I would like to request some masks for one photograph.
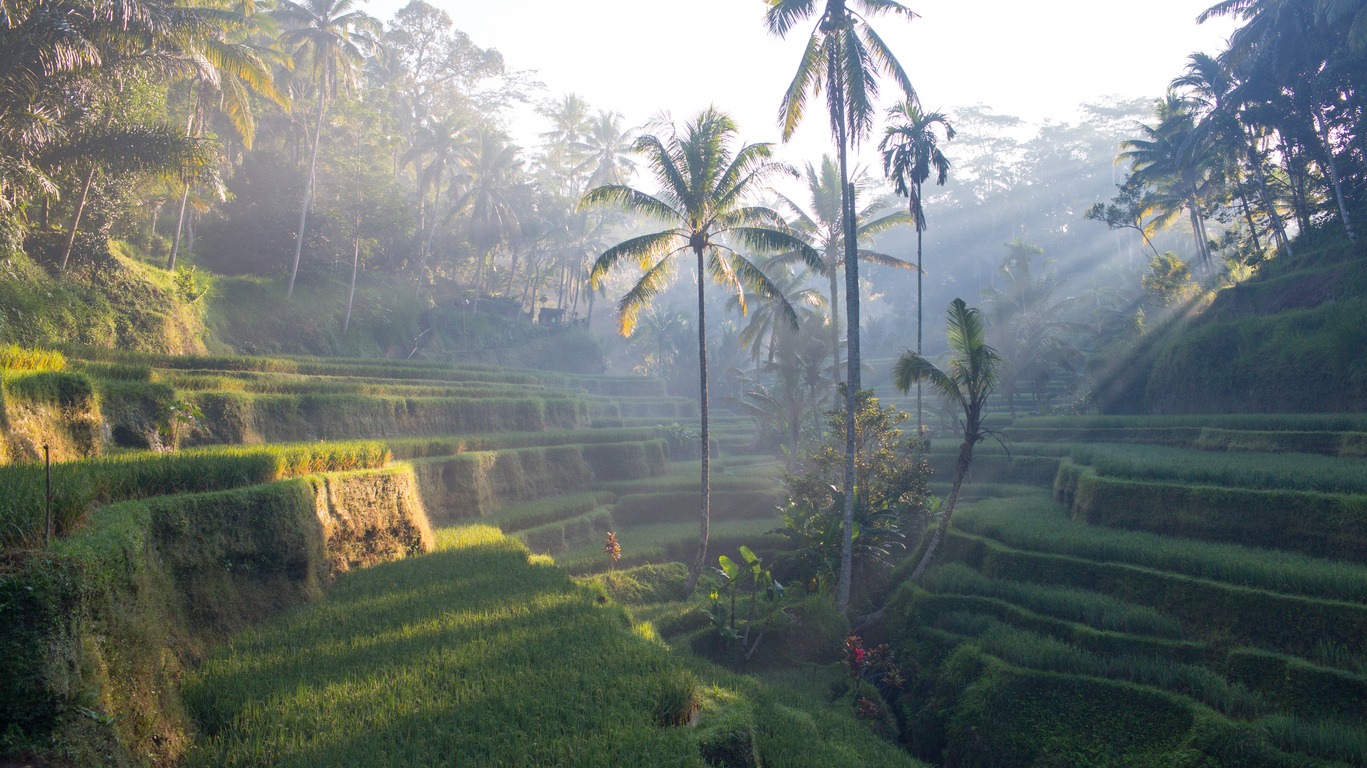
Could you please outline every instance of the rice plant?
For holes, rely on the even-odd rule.
[[[965,509],[956,524],[963,530],[995,539],[1011,547],[1090,559],[1144,566],[1233,584],[1299,595],[1367,603],[1367,567],[1278,551],[1168,537],[1136,531],[1095,528],[1069,518],[1066,508],[1041,495],[984,500]]]
[[[1021,582],[993,580],[966,566],[955,563],[937,567],[926,574],[922,582],[925,588],[935,592],[995,597],[1045,615],[1086,624],[1097,629],[1178,639],[1183,632],[1177,621],[1150,608],[1128,604],[1104,594],[1075,589],[1046,586]]]

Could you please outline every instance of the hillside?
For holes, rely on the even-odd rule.
[[[1280,258],[1264,265],[1252,279],[1219,292],[1208,308],[1193,316],[1181,316],[1158,328],[1122,359],[1111,361],[1096,390],[1096,400],[1103,413],[1162,414],[1264,412],[1293,413],[1361,412],[1367,409],[1367,270],[1367,244],[1313,231],[1295,241],[1295,257]]]

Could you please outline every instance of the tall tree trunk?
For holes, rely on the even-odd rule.
[[[167,268],[168,271],[174,271],[181,241],[182,232],[185,226],[186,213],[187,209],[189,189],[187,184],[182,193],[182,198],[180,203],[176,230],[174,235],[172,248],[168,259]]]
[[[479,257],[476,268],[474,296],[471,311],[471,315],[476,314],[482,292],[483,280],[483,276],[486,262],[488,259],[488,254],[482,253]]]
[[[840,337],[841,326],[838,283],[839,269],[839,256],[834,253],[828,253],[827,257],[830,264],[830,269],[828,273],[829,283],[831,323],[832,376],[833,396],[835,400],[839,400],[839,385],[843,378],[841,370]]]
[[[1240,201],[1243,214],[1250,229],[1250,233],[1254,244],[1255,250],[1261,252],[1262,248],[1261,243],[1242,181],[1236,178],[1236,187]]]
[[[1314,121],[1318,130],[1322,150],[1326,160],[1326,169],[1329,173],[1331,184],[1345,231],[1351,242],[1357,242],[1357,235],[1353,227],[1348,211],[1343,193],[1327,122],[1320,107],[1316,107]]]
[[[683,590],[685,596],[691,595],[697,584],[706,561],[710,527],[710,444],[706,331],[705,286],[706,277],[703,248],[695,247],[698,263],[698,327],[700,383],[701,471],[700,485],[701,501],[698,549]]]
[[[76,204],[59,268],[59,272],[65,272],[72,252],[79,224],[98,168],[93,163],[88,172]]]
[[[923,272],[922,265],[923,233],[922,214],[916,222],[917,238],[917,335],[916,352],[918,356],[922,354],[923,322]],[[917,380],[917,403],[918,437],[924,435],[923,397],[922,382]],[[917,201],[921,200],[921,185],[917,184]]]
[[[853,210],[853,188],[849,181],[848,161],[849,141],[843,72],[839,67],[838,46],[831,46],[828,65],[833,73],[831,99],[837,110],[837,133],[841,186],[841,224],[843,236],[846,291],[846,377],[847,384],[845,408],[846,443],[845,450],[843,529],[841,547],[841,561],[837,584],[836,607],[843,616],[849,608],[852,574],[852,546],[856,488],[855,467],[856,438],[855,416],[860,386],[859,303],[858,265]]]
[[[190,187],[186,184],[182,194],[177,221],[177,226],[173,241],[173,245],[168,258],[167,271],[174,271],[181,241],[181,234],[184,227]],[[199,84],[198,94],[187,121],[186,136],[190,137],[194,133],[195,120],[199,112],[199,107],[204,95],[204,86],[202,80]]]
[[[295,286],[305,233],[305,229],[315,184],[316,164],[321,137],[321,131],[324,119],[325,99],[325,91],[320,84],[319,89],[318,109],[308,177],[301,208],[291,274],[287,290],[287,298],[291,298]]]
[[[352,313],[358,273],[360,244],[361,240],[360,233],[360,217],[356,216],[353,226],[353,266],[346,312],[344,320],[343,337],[347,334]]]
[[[1285,229],[1285,225],[1277,209],[1267,183],[1261,151],[1250,127],[1248,133],[1249,142],[1247,146],[1248,159],[1254,171],[1259,187],[1265,210],[1269,218],[1280,247],[1284,250],[1286,255],[1290,257],[1294,255]]]

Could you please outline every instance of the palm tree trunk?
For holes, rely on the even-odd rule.
[[[841,547],[841,562],[837,584],[836,607],[843,616],[849,608],[852,574],[852,545],[856,487],[855,468],[856,436],[855,412],[860,387],[859,306],[858,262],[855,241],[853,206],[853,188],[849,181],[848,161],[849,141],[846,113],[844,78],[835,46],[831,46],[829,63],[832,73],[832,101],[837,111],[837,132],[842,204],[841,223],[844,245],[844,262],[846,282],[846,335],[847,341],[846,362],[847,384],[845,408],[846,445],[845,450],[843,527]]]
[[[347,334],[352,313],[358,273],[360,244],[361,240],[359,225],[359,216],[354,220],[353,237],[353,269],[351,277],[350,287],[343,329],[343,337]]]
[[[321,137],[321,131],[324,119],[325,99],[325,90],[319,84],[318,116],[317,114],[313,145],[311,155],[309,173],[301,208],[291,274],[287,290],[287,298],[291,298],[295,286],[305,232],[307,217],[310,208],[315,180],[316,164]]]
[[[830,269],[828,274],[829,282],[831,325],[831,345],[833,362],[832,369],[832,384],[835,389],[833,394],[834,398],[839,399],[839,385],[842,380],[840,346],[840,329],[841,325],[839,307],[839,299],[838,278],[839,272],[837,255],[828,253],[827,257],[830,264]]]
[[[1255,250],[1261,252],[1262,250],[1261,241],[1259,237],[1242,181],[1236,178],[1236,187],[1240,201],[1243,214],[1250,229],[1250,233],[1254,244]]]
[[[74,244],[79,224],[98,168],[93,163],[88,172],[76,204],[59,268],[59,272],[65,272]]]
[[[946,500],[940,521],[927,547],[910,578],[913,581],[919,581],[928,566],[933,559],[950,526],[954,509],[969,468],[971,464],[973,447],[976,441],[977,428],[975,423],[970,423],[965,429],[965,439],[961,446],[955,469],[955,474],[950,493]]]
[[[703,248],[696,248],[698,263],[698,326],[700,383],[701,467],[700,489],[701,497],[699,540],[697,552],[690,569],[688,578],[683,590],[685,595],[690,595],[696,586],[706,561],[710,527],[710,445],[707,352],[706,344],[705,271]]]
[[[1276,238],[1288,257],[1294,256],[1285,228],[1285,225],[1276,207],[1268,186],[1264,170],[1262,154],[1250,127],[1249,132],[1249,142],[1247,146],[1248,159],[1253,168],[1259,185],[1259,189],[1266,212],[1272,224]]]
[[[923,354],[922,349],[923,327],[923,287],[922,282],[923,272],[922,265],[923,229],[919,217],[916,225],[917,235],[917,337],[916,352],[918,356]],[[917,380],[917,403],[918,437],[924,435],[923,399],[922,382]],[[917,200],[921,201],[921,191],[919,183],[917,189]]]
[[[1351,242],[1357,242],[1357,235],[1354,229],[1346,206],[1341,183],[1328,130],[1328,125],[1321,109],[1317,106],[1315,114],[1315,121],[1326,162],[1326,168],[1329,174],[1332,187],[1345,231]]]
[[[182,232],[185,226],[185,221],[188,201],[189,187],[187,184],[183,191],[179,211],[173,245],[168,259],[167,268],[168,271],[174,271],[181,240]]]

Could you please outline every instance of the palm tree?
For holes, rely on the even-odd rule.
[[[809,199],[805,206],[781,194],[775,194],[789,221],[789,227],[801,234],[806,241],[822,255],[821,275],[827,279],[830,316],[828,348],[832,356],[831,381],[837,395],[840,382],[841,347],[838,279],[844,267],[842,200],[838,163],[827,154],[822,160],[820,171],[808,162],[805,171],[806,192]],[[855,219],[857,240],[861,243],[894,227],[911,223],[912,219],[905,213],[890,210],[887,202],[879,198],[857,212]],[[902,269],[915,269],[911,263],[877,251],[861,248],[858,256],[861,262]],[[852,181],[856,195],[870,183],[865,173],[856,172]],[[796,254],[782,254],[773,261],[790,265],[796,258]]]
[[[280,0],[275,15],[287,28],[279,40],[310,68],[317,99],[315,124],[308,175],[297,229],[296,246],[286,297],[291,297],[296,281],[308,215],[313,196],[318,152],[328,99],[335,96],[339,90],[346,92],[352,88],[371,42],[371,35],[380,33],[379,22],[359,10],[353,10],[357,0]]]
[[[983,422],[984,408],[988,397],[997,386],[1003,361],[986,343],[984,323],[978,309],[967,307],[962,299],[954,299],[947,312],[947,336],[951,357],[943,370],[911,350],[904,352],[895,365],[894,381],[897,388],[906,395],[914,383],[926,381],[963,415],[961,424],[963,437],[955,467],[951,490],[945,501],[938,525],[910,579],[918,580],[932,560],[951,523],[953,512],[971,463],[974,446],[986,438]]]
[[[846,275],[847,377],[851,390],[846,402],[846,451],[844,537],[836,603],[842,614],[848,607],[852,558],[855,468],[855,413],[860,385],[859,320],[860,305],[854,192],[849,182],[848,152],[873,130],[879,71],[894,79],[908,98],[915,99],[914,88],[896,57],[869,23],[868,17],[892,13],[910,19],[916,14],[895,0],[826,0],[816,25],[811,33],[796,74],[785,95],[778,115],[784,141],[789,140],[801,121],[809,98],[826,91],[830,122],[837,144],[840,170]],[[817,14],[817,0],[767,0],[766,24],[771,33],[784,38],[796,24]]]
[[[1127,140],[1118,159],[1131,163],[1136,176],[1154,192],[1147,199],[1151,204],[1150,212],[1160,227],[1168,224],[1185,209],[1189,215],[1198,256],[1204,265],[1210,266],[1211,256],[1202,205],[1202,197],[1211,173],[1211,160],[1206,142],[1197,140],[1194,117],[1189,105],[1173,92],[1158,104],[1158,122],[1156,126],[1140,125],[1141,138]]]
[[[463,189],[454,204],[451,216],[465,217],[468,240],[475,249],[477,256],[472,314],[476,312],[484,283],[484,272],[495,248],[519,227],[519,214],[513,202],[513,192],[522,170],[518,147],[507,142],[505,136],[486,128],[461,160],[461,174],[458,180]]]
[[[195,67],[194,96],[186,130],[187,136],[202,137],[212,108],[227,118],[245,149],[250,151],[255,137],[255,120],[251,97],[256,94],[286,109],[290,103],[287,96],[276,88],[272,65],[288,67],[291,62],[278,49],[246,40],[232,39],[265,31],[267,27],[260,16],[237,10],[220,10],[216,15],[219,25],[206,31],[205,35],[183,54]],[[175,268],[190,199],[189,185],[183,189],[172,247],[167,262],[168,272]]]
[[[705,285],[708,277],[743,296],[747,288],[771,297],[781,292],[757,266],[727,243],[735,242],[760,250],[803,252],[813,266],[818,262],[818,254],[785,226],[778,214],[766,208],[746,205],[746,198],[769,178],[787,169],[771,161],[772,149],[770,144],[747,144],[733,151],[737,129],[730,117],[710,107],[684,126],[683,136],[665,124],[666,136],[642,135],[633,146],[645,159],[662,191],[654,196],[621,184],[598,187],[584,195],[585,204],[612,204],[667,222],[671,228],[629,239],[605,250],[597,259],[590,273],[590,286],[596,290],[622,260],[636,261],[645,273],[619,303],[619,331],[629,337],[642,310],[663,291],[677,271],[679,260],[691,254],[696,258],[698,308],[697,329],[699,349],[701,443],[701,502],[699,544],[685,589],[691,594],[705,563],[710,523],[710,449]],[[795,324],[796,314],[789,306],[785,313]]]
[[[586,188],[615,184],[624,184],[635,169],[635,163],[629,155],[635,131],[623,128],[622,123],[624,119],[620,112],[600,111],[589,121],[582,137],[573,146],[587,156],[573,170],[572,175],[576,177],[587,173]]]
[[[418,269],[417,290],[421,290],[425,270],[438,224],[441,220],[441,195],[448,175],[458,163],[460,154],[468,140],[468,127],[465,115],[454,111],[440,119],[426,121],[420,126],[404,159],[405,164],[413,164],[416,170],[419,204],[420,251]],[[430,216],[426,205],[430,191],[432,201]]]
[[[883,155],[885,175],[893,182],[895,192],[909,200],[909,211],[917,232],[917,354],[922,354],[923,299],[922,282],[923,274],[922,251],[923,233],[927,227],[924,206],[923,185],[934,171],[937,186],[944,186],[951,163],[938,147],[937,126],[943,131],[946,142],[954,138],[955,130],[944,114],[939,112],[925,113],[913,100],[904,100],[889,110],[889,118],[897,122],[888,126],[878,149]],[[917,384],[917,405],[918,433],[924,430],[924,423],[921,384]]]

